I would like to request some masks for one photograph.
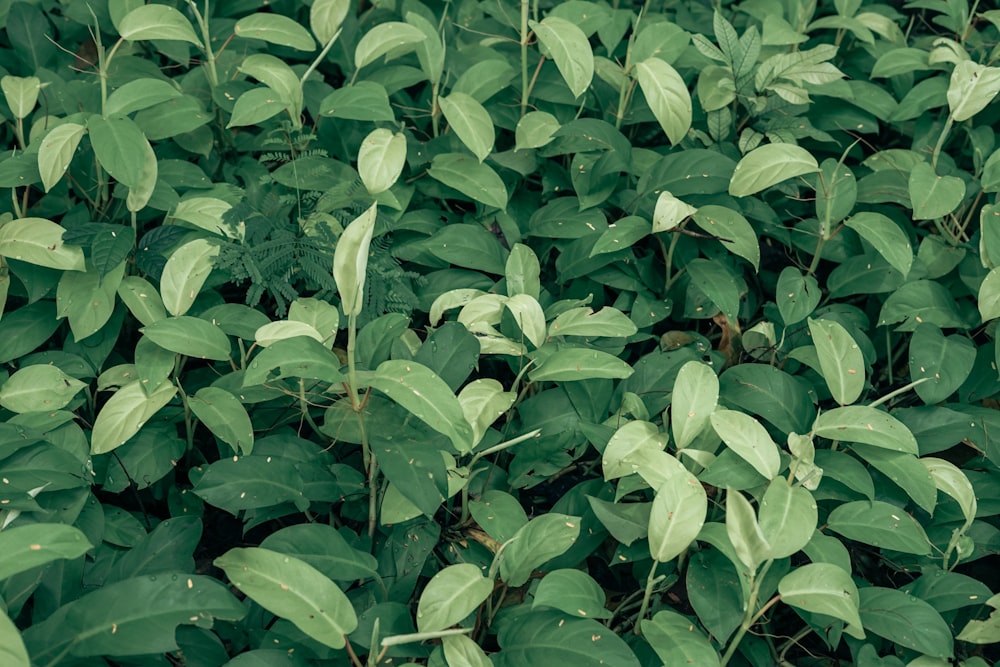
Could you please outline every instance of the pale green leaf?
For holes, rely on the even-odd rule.
[[[736,166],[729,187],[729,194],[739,197],[755,194],[788,179],[819,171],[819,165],[815,158],[806,150],[793,144],[766,144],[753,150],[743,157]]]
[[[685,138],[691,126],[692,118],[692,103],[689,90],[683,79],[673,66],[658,57],[651,57],[635,65],[637,79],[647,103],[671,143],[675,145]]]
[[[590,85],[594,71],[594,57],[587,37],[579,27],[567,20],[554,16],[549,16],[541,21],[529,21],[529,25],[549,55],[554,60],[559,71],[574,97],[579,97]]]

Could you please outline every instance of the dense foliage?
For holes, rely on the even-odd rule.
[[[5,667],[95,665],[279,666],[416,664],[443,667],[726,665],[986,666],[996,661],[1000,632],[1000,381],[996,321],[1000,316],[1000,103],[1000,13],[962,0],[763,0],[647,3],[484,1],[217,0],[18,0],[0,4],[4,151],[0,158],[0,618],[0,661]]]

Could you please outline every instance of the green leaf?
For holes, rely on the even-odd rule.
[[[239,71],[254,78],[274,90],[281,99],[292,104],[291,116],[296,120],[302,105],[303,99],[302,87],[298,77],[288,64],[274,56],[268,54],[258,53],[245,58],[239,66]]]
[[[633,321],[616,308],[605,307],[596,313],[590,307],[582,307],[568,310],[558,315],[549,326],[549,336],[619,337],[627,337],[633,335],[638,331]]]
[[[952,212],[960,205],[966,194],[966,185],[960,178],[953,176],[940,176],[936,174],[933,167],[929,163],[921,162],[913,166],[910,174],[908,184],[909,193],[913,208],[913,220],[926,220],[940,218]]]
[[[93,149],[100,164],[113,178],[131,188],[141,185],[145,164],[147,140],[138,125],[130,118],[121,116],[108,118],[95,114],[88,118],[87,125]],[[167,7],[160,5],[149,5],[145,7]]]
[[[758,518],[761,531],[767,541],[771,546],[771,557],[777,559],[793,555],[805,547],[814,535],[818,519],[817,505],[811,493],[803,487],[790,485],[786,479],[778,477],[771,482],[764,494],[759,507]]]
[[[540,667],[559,664],[572,665],[576,667],[639,667],[640,663],[627,643],[604,625],[593,619],[569,618],[558,610],[536,610],[519,617],[518,622],[503,625],[498,637],[501,650],[491,656],[496,667]]]
[[[337,649],[345,647],[345,636],[357,627],[357,617],[348,598],[330,579],[300,559],[261,548],[234,548],[215,560],[214,564],[225,571],[231,582],[245,594],[270,612],[289,621],[311,638],[327,646]]]
[[[249,454],[252,449],[254,440],[253,428],[248,414],[240,401],[230,392],[214,387],[204,387],[188,399],[188,405],[197,418],[218,438],[232,447],[235,453]]]
[[[547,112],[539,111],[530,111],[519,120],[515,130],[515,146],[516,150],[539,148],[548,144],[552,141],[556,132],[560,128],[560,124],[556,118]]]
[[[497,275],[504,275],[506,270],[507,252],[496,237],[479,224],[451,224],[444,226],[423,242],[423,246],[434,256],[457,266],[478,270]]]
[[[895,268],[904,276],[908,275],[913,262],[913,250],[910,242],[906,235],[898,225],[885,215],[875,212],[860,212],[846,220],[844,224],[855,231],[875,249],[889,264]]]
[[[59,182],[67,170],[82,138],[86,131],[85,126],[75,123],[67,122],[53,128],[43,139],[38,149],[38,168],[46,193]]]
[[[292,460],[284,457],[262,456],[234,456],[216,461],[207,467],[196,482],[193,491],[206,502],[233,514],[243,510],[272,507],[284,503],[294,503],[299,510],[308,507],[308,501],[304,496],[304,480]]]
[[[214,619],[239,620],[247,613],[244,605],[232,595],[226,587],[212,577],[197,575],[164,576],[149,575],[107,584],[59,608],[42,623],[31,626],[23,635],[35,664],[53,664],[70,653],[75,657],[144,655],[178,651],[176,637],[178,625],[211,625]]]
[[[713,370],[707,365],[698,361],[690,361],[682,366],[676,376],[671,401],[671,430],[677,449],[681,450],[691,444],[703,432],[710,422],[711,416],[716,409],[719,396],[719,381]]]
[[[838,506],[830,513],[827,523],[829,529],[851,539],[882,548],[920,555],[927,555],[931,553],[931,544],[922,527],[908,514],[900,508],[882,501],[866,501],[849,502]]]
[[[964,60],[956,64],[951,76],[947,96],[952,121],[961,122],[970,118],[986,107],[1000,92],[1000,68],[983,65],[970,60]]]
[[[692,218],[696,225],[709,234],[717,238],[727,250],[747,260],[753,266],[755,270],[759,270],[760,258],[760,248],[757,233],[746,219],[739,213],[730,208],[716,205],[708,205],[699,208]]]
[[[995,318],[1000,317],[1000,267],[992,269],[984,279],[980,286],[978,297],[978,305],[981,318],[984,323]],[[3,231],[6,227],[0,228],[0,254],[5,254],[3,251],[3,240],[4,236]]]
[[[507,60],[490,58],[476,63],[460,74],[450,91],[464,93],[481,103],[485,103],[492,97],[506,88],[517,75],[517,71]],[[529,112],[526,116],[532,113],[540,113],[544,115],[550,115],[543,112]]]
[[[631,366],[617,357],[601,350],[574,347],[560,349],[550,354],[533,370],[528,373],[530,382],[581,380],[595,378],[627,378],[634,372]]]
[[[878,324],[883,325],[902,322],[895,331],[913,331],[920,322],[929,322],[943,328],[965,328],[969,326],[956,309],[954,296],[940,282],[933,280],[916,280],[904,284],[893,292],[885,301],[880,312]],[[980,312],[984,310],[984,290],[980,289]],[[982,286],[991,280],[988,274]]]
[[[516,588],[525,584],[535,569],[551,559],[562,554],[572,546],[580,532],[580,518],[550,511],[533,519],[517,531],[513,537],[507,541],[500,556],[500,576],[508,586]]]
[[[779,449],[762,424],[754,418],[741,412],[731,410],[717,409],[710,415],[710,421],[717,434],[733,452],[749,463],[758,472],[768,480],[775,479],[781,467]]]
[[[183,316],[191,307],[212,270],[215,258],[219,256],[220,246],[206,239],[194,239],[177,248],[169,257],[160,277],[160,295],[168,312],[175,317]],[[230,357],[227,350],[226,358]]]
[[[389,102],[388,95],[385,88],[380,83],[369,81],[361,81],[353,85],[345,86],[333,91],[323,99],[320,105],[320,115],[353,120],[376,121],[393,121],[395,116]]]
[[[316,47],[315,41],[306,29],[298,22],[286,16],[276,13],[252,13],[238,20],[233,29],[236,36],[246,38],[258,39],[271,43],[289,47],[303,51],[313,51]]]
[[[970,620],[956,637],[956,639],[976,644],[993,644],[1000,641],[1000,615],[997,611],[1000,606],[1000,594],[991,597],[986,604],[994,609],[986,620]]]
[[[310,9],[310,27],[322,45],[326,45],[337,35],[340,28],[352,7],[350,0],[315,0]]]
[[[401,133],[394,133],[387,129],[380,128],[369,133],[362,143],[358,158],[358,172],[369,193],[374,195],[387,190],[394,185],[399,178],[405,165],[407,149],[405,136]]]
[[[170,217],[187,222],[196,227],[217,235],[224,236],[233,239],[241,239],[234,226],[224,221],[223,216],[233,207],[230,203],[214,197],[190,197],[178,202],[171,212]],[[197,243],[193,247],[202,247],[212,242],[201,239],[196,239]],[[191,244],[187,243],[183,248]]]
[[[77,528],[65,524],[45,523],[18,525],[0,532],[0,581],[8,579],[17,574],[59,559],[76,559],[83,555],[93,547],[82,532]]]
[[[499,543],[505,542],[512,538],[517,531],[529,522],[524,509],[516,498],[508,493],[494,489],[490,489],[484,492],[478,501],[471,501],[469,507],[471,515],[475,520],[492,539]]]
[[[706,491],[700,482],[689,471],[679,472],[657,488],[652,504],[649,517],[648,533],[650,553],[655,560],[661,562],[668,562],[687,549],[698,535],[705,522],[708,506]]]
[[[231,345],[228,337],[219,327],[199,318],[189,316],[167,317],[139,330],[164,349],[198,359],[208,359],[222,361],[230,359]]]
[[[321,343],[325,340],[323,335],[311,324],[299,321],[282,320],[275,322],[270,322],[259,327],[253,334],[253,338],[259,347],[268,348],[281,341],[301,337],[311,338],[317,342]],[[271,365],[271,369],[277,365]]]
[[[590,251],[590,257],[618,251],[629,247],[652,233],[652,228],[650,222],[638,216],[627,216],[610,225],[601,235]]]
[[[678,144],[687,134],[692,122],[692,102],[686,83],[674,67],[658,57],[652,57],[635,64],[636,77],[648,105],[673,146]]]
[[[449,386],[428,368],[414,361],[390,360],[382,362],[368,381],[369,385],[384,393],[430,427],[448,437],[457,451],[461,453],[468,453],[473,447],[473,429],[466,420],[460,403]]]
[[[70,326],[75,340],[80,341],[96,333],[107,323],[114,311],[117,287],[124,274],[125,263],[121,262],[103,279],[98,272],[65,272],[60,279],[57,289],[57,317],[69,319]]]
[[[834,399],[842,405],[850,404],[857,400],[860,396],[865,384],[865,367],[863,355],[857,343],[848,331],[840,324],[833,320],[820,319],[816,320],[810,318],[808,322],[809,330],[816,350],[823,376]]]
[[[423,442],[403,442],[387,438],[374,440],[373,449],[378,459],[381,470],[400,495],[420,512],[432,518],[448,494],[448,473],[443,453],[437,443],[431,444]],[[385,524],[394,523],[383,515],[382,520]]]
[[[140,381],[135,381],[120,388],[103,406],[97,416],[91,435],[91,453],[95,455],[109,452],[122,445],[139,431],[146,422],[172,399],[176,392],[176,387],[169,381],[164,382],[148,393]]]
[[[473,434],[472,441],[474,445],[478,445],[489,427],[515,403],[517,393],[505,391],[499,382],[490,378],[479,378],[469,383],[462,388],[457,397],[466,420],[472,428]]]
[[[926,322],[918,325],[910,339],[909,354],[909,367],[912,380],[927,379],[915,387],[915,391],[926,404],[931,405],[939,403],[947,399],[966,381],[973,369],[976,357],[976,346],[967,338],[957,334],[945,337],[938,326]]]
[[[248,90],[239,97],[233,107],[230,119],[226,126],[228,128],[256,125],[292,107],[292,102],[270,87],[266,86]]]
[[[814,422],[812,431],[814,435],[838,441],[857,442],[896,451],[918,455],[918,447],[915,438],[904,424],[886,412],[865,406],[847,406],[829,410],[820,414]]]
[[[0,613],[0,662],[9,667],[30,667],[30,660],[19,630],[10,619],[7,613]]]
[[[747,567],[750,572],[755,572],[763,562],[772,558],[770,546],[763,533],[750,503],[740,492],[727,487],[726,498],[726,511],[725,520],[726,532],[741,563]]]
[[[427,583],[419,599],[416,615],[417,629],[421,632],[430,632],[444,629],[459,623],[475,610],[493,592],[493,582],[482,575],[479,566],[469,563],[462,563],[448,566],[437,572]]]
[[[933,514],[937,501],[937,489],[929,472],[914,455],[854,443],[851,447],[859,456],[905,491],[916,504],[930,514]]]
[[[955,465],[942,459],[933,457],[924,457],[917,460],[928,470],[937,489],[953,498],[962,510],[966,526],[971,525],[977,513],[978,507],[978,501],[973,487],[967,475]]]
[[[282,528],[267,536],[259,545],[263,548],[294,556],[307,563],[334,581],[352,582],[361,579],[370,579],[379,577],[376,558],[370,554],[353,547],[337,529],[323,523],[305,523]]]
[[[40,79],[34,76],[22,77],[6,75],[0,78],[0,84],[7,104],[16,119],[23,120],[31,113],[37,103],[38,96],[42,87]]]
[[[755,194],[788,179],[819,171],[819,166],[815,158],[803,148],[792,144],[766,144],[751,151],[742,158],[736,166],[729,187],[729,194],[739,197]]]
[[[529,25],[550,57],[554,60],[559,71],[574,97],[577,98],[587,90],[593,77],[594,69],[594,58],[588,39],[579,27],[567,20],[554,16],[549,16],[541,21],[528,21]]]
[[[442,112],[450,127],[466,147],[482,162],[492,152],[495,137],[492,119],[484,107],[472,97],[464,93],[454,91],[449,95],[440,97],[438,101]]]
[[[659,430],[657,426],[651,422],[637,420],[628,422],[619,427],[611,437],[604,449],[602,458],[603,470],[605,480],[609,480],[638,472],[638,464],[637,454],[643,450],[650,450],[661,452],[667,444],[667,435]]]
[[[360,69],[386,55],[397,56],[414,50],[417,44],[427,38],[424,32],[414,26],[399,21],[387,21],[375,26],[370,30],[359,40],[355,49],[354,62],[356,68]]]
[[[702,258],[697,258],[690,261],[686,267],[692,282],[723,314],[731,322],[737,322],[739,313],[740,288],[732,273],[725,266],[718,262]]]
[[[810,275],[803,275],[799,269],[793,266],[786,266],[780,273],[775,291],[778,308],[782,319],[786,325],[796,324],[810,315],[819,303],[822,297],[822,292],[816,279]]]
[[[859,614],[860,599],[858,590],[849,572],[835,565],[828,563],[811,563],[796,568],[783,577],[778,584],[778,591],[786,604],[805,611],[834,617],[843,621],[851,627],[850,634],[863,639],[862,620]]]
[[[718,653],[709,640],[691,619],[671,610],[663,610],[658,612],[650,619],[642,619],[640,623],[643,636],[659,657],[664,665],[681,663],[706,667],[716,667],[721,664]]]
[[[460,153],[446,153],[435,156],[427,173],[433,178],[474,200],[488,206],[500,209],[506,209],[508,198],[506,186],[498,174],[488,165],[477,162],[470,156]]]
[[[133,316],[144,325],[148,325],[168,316],[156,289],[146,280],[137,276],[125,276],[117,288],[118,295],[126,305]]]
[[[532,608],[552,607],[572,616],[590,618],[610,618],[613,614],[605,607],[606,599],[604,591],[594,579],[583,571],[572,569],[560,569],[552,571],[545,575],[535,591]]]
[[[349,224],[341,235],[337,243],[334,256],[333,274],[341,299],[341,305],[346,315],[357,315],[361,312],[364,301],[364,290],[370,243],[372,238],[377,212],[377,203],[373,203],[368,209]]]
[[[27,262],[36,265],[56,269],[75,271],[85,271],[85,261],[82,249],[76,246],[64,245],[62,239],[65,229],[56,223],[43,218],[27,217],[9,221],[0,227],[0,256]]]
[[[178,10],[170,6],[157,4],[150,4],[137,7],[124,16],[118,24],[118,30],[121,37],[127,41],[148,40],[175,40],[187,42],[201,48],[202,44],[187,18]]]
[[[86,384],[68,375],[57,366],[44,364],[25,366],[17,371],[0,386],[0,406],[17,413],[58,410],[66,406]]]
[[[926,602],[903,591],[875,586],[860,588],[860,616],[865,629],[894,643],[931,657],[950,658],[954,655],[952,632],[940,615]]]
[[[179,97],[183,94],[175,84],[161,79],[147,78],[139,78],[125,83],[118,87],[109,95],[104,108],[105,115],[109,117],[124,116]]]
[[[687,218],[695,214],[698,209],[687,204],[674,196],[669,191],[663,190],[658,196],[654,210],[651,232],[656,233],[673,230]]]

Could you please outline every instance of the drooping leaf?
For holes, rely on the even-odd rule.
[[[47,523],[16,525],[0,532],[0,581],[5,580],[19,573],[58,559],[73,559],[81,556],[93,547],[82,532],[77,528],[65,524]]]
[[[857,587],[848,572],[833,564],[813,562],[796,568],[783,577],[778,585],[778,590],[782,597],[782,601],[792,606],[809,612],[828,615],[843,621],[853,628],[852,634],[863,638],[862,622],[859,612],[860,599]]]
[[[507,207],[508,195],[507,188],[498,174],[490,166],[478,162],[468,155],[460,153],[447,153],[434,156],[428,175],[468,197],[487,206],[503,209]]]
[[[234,452],[242,454],[250,454],[254,440],[253,427],[246,410],[237,398],[230,392],[214,387],[204,387],[188,399],[188,405],[197,418],[218,438],[233,448]]]
[[[658,57],[652,57],[635,64],[636,74],[639,84],[648,105],[672,144],[677,145],[687,134],[692,122],[692,102],[686,83],[674,67]]]
[[[808,325],[824,378],[835,400],[842,405],[851,404],[859,398],[865,383],[865,368],[863,355],[857,343],[848,331],[840,324],[833,320],[809,318]]]
[[[650,552],[653,558],[660,562],[668,562],[688,548],[697,536],[705,522],[708,506],[707,496],[704,488],[695,476],[685,471],[672,476],[657,489],[650,511],[648,533]]]
[[[449,125],[462,142],[481,162],[486,159],[493,150],[494,138],[494,131],[493,122],[488,112],[478,101],[464,93],[454,91],[448,95],[440,97],[439,102],[442,112]]]
[[[338,34],[338,31],[351,9],[351,3],[347,0],[315,0],[310,9],[310,27],[321,44],[325,45]]]
[[[461,621],[478,607],[492,593],[493,583],[485,577],[478,566],[470,563],[461,563],[446,567],[437,572],[428,582],[420,596],[416,614],[417,629],[422,632],[428,632],[445,629]]]
[[[173,352],[198,359],[207,359],[224,361],[230,358],[231,348],[230,340],[219,327],[199,318],[183,315],[163,319],[142,328],[141,331],[158,345]]]
[[[42,141],[38,151],[38,169],[46,192],[56,185],[66,172],[81,140],[86,131],[86,127],[77,123],[67,122],[52,129]]]
[[[109,452],[120,446],[137,433],[147,421],[173,398],[177,390],[171,382],[165,381],[148,393],[141,381],[137,380],[120,388],[103,406],[97,416],[91,436],[91,453],[95,455]]]
[[[263,40],[267,42],[297,49],[303,51],[313,51],[317,47],[314,39],[302,25],[293,19],[278,13],[252,13],[238,20],[233,29],[235,36]]]
[[[681,664],[701,665],[705,667],[716,667],[721,664],[719,654],[708,639],[691,619],[672,610],[660,610],[650,619],[643,619],[640,623],[644,637],[665,665],[679,660]]]
[[[707,365],[701,362],[691,361],[682,366],[676,377],[671,404],[671,430],[676,446],[680,450],[692,443],[708,426],[711,416],[717,406],[719,394],[719,381],[713,370]]]
[[[132,118],[122,116],[107,118],[94,114],[87,119],[87,127],[93,149],[101,166],[115,179],[131,188],[141,185],[145,164],[147,141],[142,131]],[[146,7],[162,7],[166,9],[173,9],[162,5],[150,5]]]
[[[63,244],[62,237],[66,230],[56,223],[43,218],[27,217],[9,221],[0,227],[0,255],[5,257],[49,268],[73,271],[85,271],[85,260],[83,250],[76,246]]]
[[[793,144],[766,144],[755,149],[744,156],[736,166],[729,187],[729,194],[738,197],[742,197],[754,194],[783,181],[802,175],[819,171],[819,166],[815,158],[806,150]]]
[[[748,500],[738,491],[728,487],[726,494],[726,509],[725,522],[726,532],[737,556],[741,562],[750,572],[754,572],[763,562],[772,558],[772,548],[762,531],[752,506]]]
[[[525,525],[507,542],[501,556],[500,567],[500,576],[510,587],[518,587],[527,582],[533,571],[547,561],[562,554],[574,544],[580,532],[580,517],[551,512],[534,518]]]
[[[827,525],[829,529],[849,538],[867,544],[892,550],[921,555],[929,554],[931,549],[930,541],[920,524],[912,517],[900,508],[885,502],[877,501],[855,501],[838,505],[829,515]]]
[[[825,411],[815,421],[812,428],[814,435],[840,441],[857,442],[887,449],[914,454],[918,453],[917,443],[913,435],[903,423],[886,412],[866,406],[847,406]]]
[[[244,593],[267,610],[290,621],[312,639],[336,649],[344,648],[346,635],[357,627],[357,616],[348,598],[335,583],[307,563],[295,557],[260,548],[233,548],[215,560],[213,564],[224,570],[232,583]]]
[[[118,31],[122,38],[129,41],[146,40],[176,40],[190,43],[200,48],[202,44],[187,18],[178,10],[170,6],[158,4],[139,5],[123,17],[118,23]]]
[[[594,57],[587,37],[579,27],[565,19],[549,15],[541,21],[529,21],[529,25],[556,64],[559,71],[574,97],[579,97],[590,85],[594,71]]]
[[[750,416],[738,411],[719,409],[711,413],[710,420],[712,426],[729,448],[746,461],[759,473],[769,480],[775,478],[779,471],[781,464],[778,446],[771,438],[761,423]]]
[[[395,21],[388,21],[376,25],[363,36],[357,43],[354,55],[355,68],[360,69],[388,54],[400,55],[407,50],[411,51],[416,48],[416,44],[426,39],[425,33],[418,28],[406,23]]]
[[[855,214],[843,223],[852,229],[873,246],[878,253],[904,276],[908,274],[913,261],[913,250],[909,240],[897,224],[882,213],[868,211]]]
[[[707,205],[699,208],[692,218],[696,225],[709,234],[719,239],[720,243],[729,251],[745,259],[758,271],[760,262],[760,248],[757,233],[746,219],[739,213],[730,208],[716,205]]]
[[[184,316],[193,303],[212,270],[214,258],[220,254],[220,245],[204,239],[194,239],[175,250],[167,260],[160,278],[160,294],[164,305],[170,314],[176,316]]]
[[[817,505],[811,493],[803,487],[789,485],[788,481],[782,478],[775,478],[770,484],[764,494],[759,507],[758,519],[762,534],[771,546],[771,557],[776,559],[791,556],[807,545],[814,535],[818,518]]]
[[[972,60],[963,60],[956,65],[952,73],[947,93],[947,97],[952,119],[957,122],[969,119],[987,106],[1000,92],[1000,68],[979,64]]]
[[[598,350],[574,347],[561,349],[549,354],[535,370],[529,372],[529,378],[532,382],[580,380],[596,378],[626,378],[633,374],[632,367],[614,355]]]
[[[362,311],[364,290],[370,243],[372,238],[376,218],[377,204],[372,204],[368,209],[349,224],[338,241],[334,256],[333,275],[336,282],[345,314],[356,315]]]

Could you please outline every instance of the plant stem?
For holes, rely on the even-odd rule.
[[[929,376],[928,377],[920,378],[877,399],[868,405],[871,407],[877,407],[896,397],[897,396],[907,392],[920,384],[929,380]]]
[[[641,605],[635,621],[634,630],[634,634],[641,635],[641,622],[644,618],[648,610],[649,604],[654,586],[665,577],[663,576],[656,577],[656,571],[659,561],[654,559],[648,575]]]
[[[933,151],[931,163],[932,168],[936,169],[936,167],[940,153],[953,124],[953,118],[950,114],[948,117]]]
[[[219,83],[216,65],[216,54],[212,51],[211,44],[211,37],[208,20],[210,13],[209,0],[205,0],[204,5],[204,12],[200,12],[194,0],[187,0],[189,6],[201,30],[208,76],[209,81],[212,87],[216,87]]]
[[[765,611],[777,601],[777,597],[766,604],[759,612],[755,611],[762,581],[774,560],[767,560],[759,572],[750,575],[750,594],[745,606],[743,620],[729,644],[726,651],[721,660],[720,667],[725,667],[733,657],[743,637]]]
[[[528,98],[530,90],[529,86],[528,63],[528,40],[529,34],[528,30],[529,0],[521,0],[520,28],[521,72],[522,84],[521,109],[521,118],[527,114]]]
[[[304,84],[326,56],[342,32],[342,29],[338,29],[324,47],[323,49],[317,57],[310,65],[300,79],[300,85],[304,85]]]

